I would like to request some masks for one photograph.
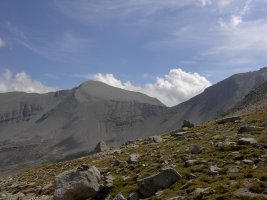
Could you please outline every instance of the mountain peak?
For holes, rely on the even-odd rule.
[[[105,83],[97,81],[90,80],[83,83],[78,87],[76,89],[76,96],[79,100],[83,100],[81,101],[91,98],[96,98],[105,100],[109,100],[125,102],[132,102],[145,103],[153,105],[162,106],[166,106],[157,99],[152,97],[151,97],[139,92],[131,91],[111,86]]]

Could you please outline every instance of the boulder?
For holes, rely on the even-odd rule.
[[[164,140],[159,136],[150,136],[149,139],[150,142],[159,143],[160,143]]]
[[[198,146],[193,146],[191,150],[191,153],[194,154],[198,154],[202,153],[203,149],[202,147]]]
[[[239,116],[231,116],[233,117],[228,117],[216,120],[217,125],[218,124],[222,124],[232,122],[232,123],[238,121],[242,120],[241,119],[241,117]]]
[[[109,148],[104,141],[100,141],[97,145],[94,151],[97,153],[107,151],[109,150]]]
[[[129,155],[128,162],[130,164],[137,164],[140,156],[140,154],[135,154],[137,153]]]
[[[97,168],[93,166],[89,167],[91,166],[82,165],[82,166],[72,170],[66,171],[56,176],[55,181],[55,185],[54,200],[75,200],[82,199],[91,198],[95,196],[99,190],[100,173],[97,169]]]
[[[186,128],[185,127],[189,128],[193,128],[194,126],[195,125],[191,122],[187,120],[184,120],[182,126],[182,128]]]
[[[238,134],[244,133],[247,132],[259,131],[264,130],[264,127],[252,126],[241,126],[238,130]]]
[[[256,144],[257,142],[257,140],[253,138],[241,138],[238,140],[238,144],[241,145],[245,145]]]
[[[165,189],[169,187],[182,177],[181,176],[175,169],[171,168],[168,168],[164,169],[160,172],[151,176],[145,178],[137,181],[139,192],[145,197],[149,197],[155,194],[158,190],[163,189]]]

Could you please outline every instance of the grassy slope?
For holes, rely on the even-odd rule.
[[[151,144],[147,139],[134,141],[134,143],[140,147],[121,147],[121,153],[107,154],[101,154],[54,164],[45,164],[39,167],[25,171],[13,176],[9,184],[7,181],[4,189],[10,192],[32,192],[40,194],[53,194],[54,189],[53,186],[55,176],[63,171],[77,167],[82,164],[96,165],[99,168],[108,168],[112,175],[116,178],[114,182],[114,186],[111,192],[112,196],[120,192],[127,197],[133,191],[137,189],[136,180],[153,174],[159,171],[163,166],[172,166],[182,175],[182,179],[167,189],[158,197],[155,196],[151,199],[164,199],[181,195],[184,196],[191,193],[195,188],[211,187],[209,194],[204,195],[204,199],[215,199],[220,197],[224,199],[235,199],[233,192],[237,189],[243,186],[249,180],[258,187],[258,180],[267,179],[267,166],[265,161],[256,163],[257,168],[253,169],[253,165],[248,165],[241,163],[236,165],[234,158],[237,154],[235,152],[244,155],[245,159],[258,160],[267,153],[265,148],[248,145],[237,145],[233,144],[222,150],[216,149],[214,145],[216,142],[223,141],[227,139],[232,142],[237,142],[238,138],[243,137],[254,137],[261,143],[267,144],[266,129],[262,131],[239,135],[237,133],[239,126],[247,124],[252,125],[259,125],[263,122],[267,122],[267,111],[266,109],[256,114],[245,115],[241,117],[245,120],[240,124],[234,123],[230,123],[219,125],[214,122],[209,122],[200,126],[191,129],[187,132],[186,136],[189,140],[179,141],[175,140],[170,133],[166,133],[161,136],[166,140],[159,144]],[[113,167],[113,163],[116,158],[126,162],[130,153],[139,153],[141,157],[138,165],[130,165],[125,163],[119,167]],[[217,175],[209,175],[209,167],[211,163],[215,164],[224,169]],[[187,174],[193,173],[198,177],[192,181],[192,185],[185,189],[179,189],[188,181]],[[199,145],[205,148],[203,153],[196,155],[191,154],[190,150],[193,145]],[[235,174],[230,174],[226,172],[229,167],[238,165],[240,168],[240,172]],[[189,167],[184,166],[185,161],[190,159],[196,159],[200,161],[199,163],[193,166]],[[48,184],[53,184],[45,190],[40,191],[38,187],[43,187]],[[14,182],[19,182],[21,186],[14,187]],[[194,198],[194,195],[189,195],[189,198]],[[127,181],[122,178],[127,176]],[[207,162],[201,162],[202,160],[206,160]],[[165,161],[169,162],[166,165]]]

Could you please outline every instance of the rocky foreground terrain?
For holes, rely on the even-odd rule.
[[[183,128],[157,136],[130,141],[118,148],[110,149],[102,141],[98,146],[98,151],[103,151],[93,155],[76,159],[53,164],[48,163],[36,168],[23,170],[11,176],[1,178],[0,183],[1,199],[57,199],[113,199],[117,200],[130,199],[167,199],[171,200],[188,199],[267,199],[267,108],[258,112],[240,116],[221,119],[216,121],[211,121],[200,126],[194,126],[190,123],[185,123]]]

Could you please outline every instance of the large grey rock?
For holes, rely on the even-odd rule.
[[[252,126],[241,126],[238,130],[238,134],[249,132],[258,131],[264,130],[264,127]]]
[[[245,145],[256,144],[257,142],[257,140],[253,138],[241,138],[238,140],[238,144],[241,145]]]
[[[158,190],[165,189],[169,187],[181,178],[181,176],[176,170],[171,168],[168,168],[163,170],[157,174],[153,175],[143,179],[137,181],[139,192],[145,197],[149,197],[155,194]]]
[[[102,152],[110,150],[109,149],[109,148],[104,141],[100,141],[97,145],[95,149],[95,152]]]
[[[90,198],[95,196],[99,190],[99,187],[100,173],[94,166],[90,167],[83,166],[72,170],[66,171],[56,176],[55,181],[55,185],[54,200],[76,200]]]

